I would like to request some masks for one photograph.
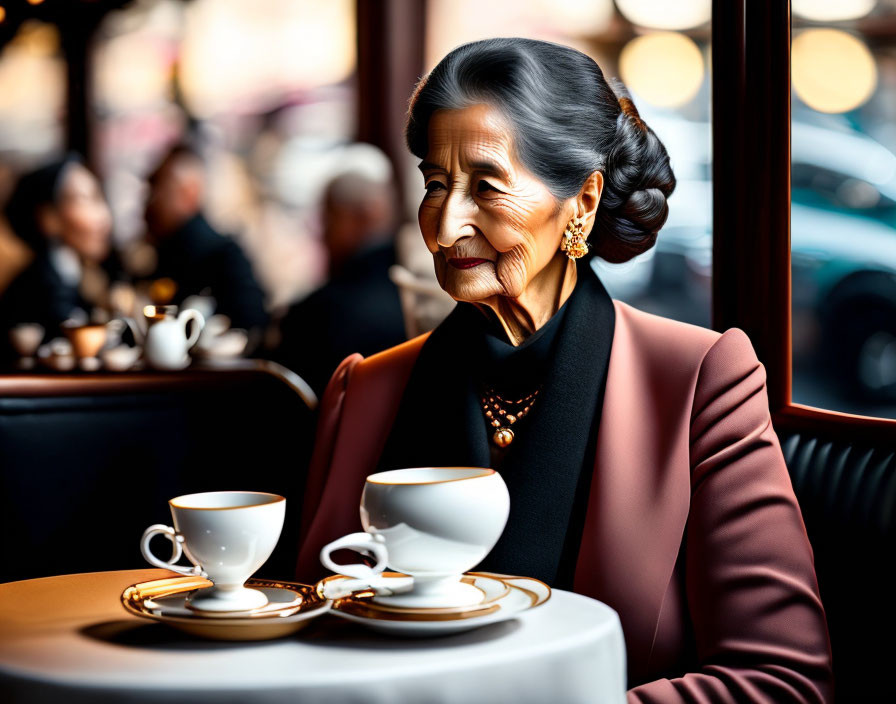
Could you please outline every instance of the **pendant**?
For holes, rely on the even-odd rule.
[[[494,443],[499,447],[503,448],[508,446],[513,441],[514,433],[510,428],[504,427],[499,427],[494,433],[492,438]]]

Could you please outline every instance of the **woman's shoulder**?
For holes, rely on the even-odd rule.
[[[719,360],[735,363],[741,360],[750,367],[758,363],[752,344],[744,331],[735,327],[722,332],[646,312],[614,298],[616,317],[614,348],[618,340],[620,345],[630,347],[625,351],[648,357],[665,368],[703,366],[708,362]]]
[[[427,333],[367,357],[356,353],[345,359],[333,375],[334,380],[338,379],[338,385],[343,389],[347,389],[350,382],[353,387],[366,386],[388,387],[397,383],[403,385],[407,378],[429,333]]]
[[[722,334],[706,327],[684,322],[642,310],[618,299],[612,299],[617,317],[616,328],[619,329],[621,323],[638,334],[669,339],[683,344],[712,345]]]

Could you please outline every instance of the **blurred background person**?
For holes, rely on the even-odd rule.
[[[119,261],[112,248],[112,221],[110,210],[97,178],[74,154],[25,174],[19,179],[6,205],[6,216],[11,230],[33,251],[33,258],[0,295],[0,327],[3,331],[2,361],[8,362],[12,356],[8,332],[16,324],[37,323],[44,327],[46,340],[59,334],[61,324],[69,319],[84,323],[109,307],[110,284],[122,277]]]
[[[329,281],[287,311],[280,324],[281,339],[273,358],[300,374],[320,395],[338,364],[349,355],[356,352],[368,356],[406,340],[405,326],[397,288],[389,278],[389,270],[396,262],[395,240],[397,224],[396,194],[391,166],[386,156],[370,145],[357,144],[348,149],[340,171],[328,181],[322,196],[322,240],[329,258]]]
[[[149,193],[145,211],[148,239],[155,248],[156,262],[150,277],[155,283],[151,290],[156,303],[180,303],[191,295],[211,295],[216,301],[216,313],[228,316],[233,327],[246,329],[258,339],[268,323],[264,294],[256,279],[251,265],[238,243],[232,238],[218,233],[203,216],[202,209],[206,186],[204,164],[198,153],[190,147],[182,144],[172,148],[149,177]]]

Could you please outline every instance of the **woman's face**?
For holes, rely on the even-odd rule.
[[[57,237],[85,259],[100,262],[109,254],[112,222],[110,211],[96,178],[82,165],[75,163],[66,167],[54,212],[52,229]]]
[[[461,109],[436,111],[430,121],[428,132],[428,152],[420,166],[427,191],[419,207],[419,223],[425,241],[434,258],[436,275],[442,288],[458,301],[478,302],[496,296],[519,297],[555,256],[566,256],[559,253],[560,238],[573,213],[573,199],[558,203],[547,187],[522,165],[515,153],[508,124],[498,110],[484,103]]]

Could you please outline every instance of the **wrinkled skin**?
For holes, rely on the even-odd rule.
[[[602,173],[595,171],[586,180],[577,196],[562,200],[556,199],[545,184],[524,167],[515,153],[510,127],[498,109],[483,103],[461,109],[437,111],[430,119],[428,153],[420,166],[427,189],[418,211],[419,223],[426,245],[433,254],[437,278],[442,288],[457,300],[470,302],[496,314],[512,342],[518,344],[550,319],[568,298],[576,282],[576,266],[559,248],[566,224],[575,216],[584,218],[586,233],[592,226],[603,185]]]

